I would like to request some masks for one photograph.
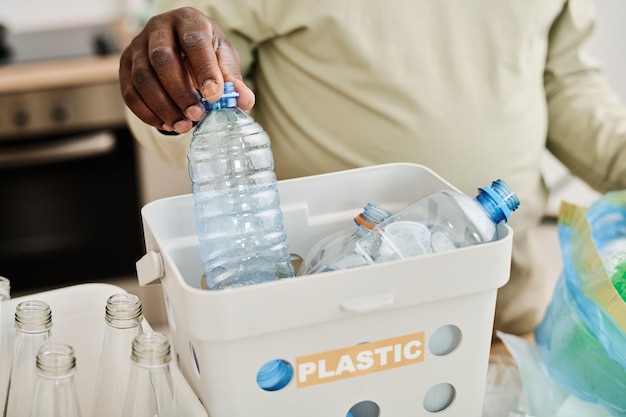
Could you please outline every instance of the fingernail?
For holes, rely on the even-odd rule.
[[[191,105],[193,106],[189,106],[185,111],[185,114],[187,118],[193,121],[200,121],[204,114],[204,110],[201,106],[197,105]]]
[[[207,98],[207,99],[212,97],[220,92],[218,88],[218,84],[213,80],[207,80],[203,82],[202,87],[202,93],[203,97]]]
[[[175,123],[174,126],[174,130],[179,133],[184,133],[188,131],[192,128],[192,122],[186,119],[185,120],[181,120]]]
[[[164,124],[160,127],[162,128],[160,129],[170,132],[174,131],[174,128],[168,124]]]

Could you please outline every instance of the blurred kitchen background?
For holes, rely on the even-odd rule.
[[[22,0],[14,2],[5,1],[0,10],[0,273],[12,281],[12,295],[17,296],[75,283],[99,281],[118,285],[142,298],[148,322],[157,327],[166,321],[159,284],[140,289],[135,276],[135,262],[144,254],[139,209],[148,202],[166,196],[190,193],[187,171],[171,169],[137,147],[126,128],[117,79],[119,52],[152,12],[150,0],[56,0]],[[610,84],[626,101],[626,28],[621,21],[626,12],[625,0],[596,0],[599,24],[591,49],[603,65]],[[550,276],[557,278],[561,266],[554,216],[562,199],[587,205],[598,196],[546,153],[544,167],[546,181],[553,191],[540,239],[545,245],[546,258],[550,261]]]

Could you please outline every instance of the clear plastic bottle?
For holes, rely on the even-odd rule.
[[[269,137],[258,123],[249,115],[237,107],[237,96],[232,82],[225,82],[223,98],[213,103],[205,102],[208,114],[195,128],[188,156],[190,176],[194,198],[200,251],[208,288],[212,290],[260,283],[294,276],[284,226]]]
[[[179,417],[173,392],[173,386],[169,367],[171,358],[169,337],[157,332],[145,332],[135,337],[132,346],[132,353],[131,357],[132,367],[128,388],[124,403],[123,417]]]
[[[8,302],[10,298],[10,281],[6,278],[0,276],[0,409],[4,409],[10,372],[13,351],[14,335],[15,330],[11,321],[11,316],[8,307]]]
[[[80,406],[74,380],[74,375],[76,371],[76,360],[73,348],[69,345],[52,343],[46,343],[39,348],[36,358],[37,379],[30,417],[80,417]]]
[[[411,257],[432,252],[441,252],[491,241],[498,238],[497,225],[508,220],[512,212],[517,209],[520,203],[518,198],[503,180],[495,180],[491,185],[479,188],[477,196],[473,198],[465,194],[451,190],[441,190],[430,194],[409,205],[376,226],[373,231],[360,239],[351,247],[335,258],[310,273],[323,272],[349,268]]]
[[[107,299],[105,310],[105,320],[106,324],[92,404],[91,417],[121,417],[123,405],[122,400],[125,396],[132,367],[130,360],[133,339],[142,332],[142,304],[136,295],[126,293],[114,294]]]
[[[15,313],[15,325],[16,333],[14,354],[11,367],[11,371],[4,417],[30,417],[31,407],[37,379],[36,366],[36,358],[39,347],[48,342],[51,335],[52,317],[50,306],[46,302],[35,300],[27,300],[17,305]]]
[[[304,275],[315,272],[318,266],[326,264],[330,260],[334,259],[357,241],[368,233],[378,224],[392,215],[389,211],[372,203],[368,203],[364,208],[354,219],[354,226],[337,232],[318,241],[309,251],[305,257],[298,271],[298,275]]]

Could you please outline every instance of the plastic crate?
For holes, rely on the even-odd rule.
[[[53,324],[51,332],[53,341],[71,345],[75,351],[77,366],[77,371],[75,375],[75,382],[81,409],[81,415],[89,417],[95,385],[105,328],[105,308],[107,299],[112,295],[127,291],[114,285],[93,283],[77,285],[28,295],[9,300],[8,310],[13,311],[20,302],[28,300],[40,300],[48,303],[51,307]],[[171,372],[177,404],[183,417],[207,417],[206,411],[172,360]],[[143,325],[144,332],[152,329],[149,324],[145,319]]]
[[[422,257],[220,291],[208,291],[200,288],[202,269],[197,238],[192,195],[184,195],[151,202],[142,209],[147,254],[137,263],[140,285],[161,281],[171,334],[184,375],[212,417],[245,417],[256,415],[284,417],[299,416],[345,417],[350,411],[354,417],[387,416],[481,416],[497,289],[508,282],[513,232],[506,224],[499,227],[500,239],[490,243]],[[454,187],[426,167],[399,162],[278,182],[290,251],[302,257],[315,242],[333,232],[348,227],[367,202],[374,202],[394,212],[432,191]],[[259,388],[256,378],[260,367],[277,358],[294,366],[294,378],[282,389],[269,391]]]

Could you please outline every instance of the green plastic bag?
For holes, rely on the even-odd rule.
[[[626,191],[607,193],[589,208],[563,203],[559,214],[558,230],[563,259],[563,269],[549,307],[543,320],[535,330],[537,348],[550,376],[557,385],[583,400],[600,404],[615,416],[626,416],[626,203]]]

